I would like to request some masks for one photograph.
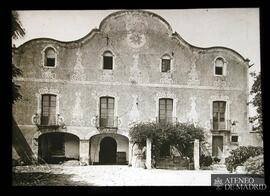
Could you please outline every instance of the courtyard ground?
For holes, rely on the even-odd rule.
[[[211,182],[211,174],[222,173],[228,173],[225,171],[201,170],[197,171],[191,170],[179,170],[151,169],[149,170],[141,168],[134,168],[126,166],[73,166],[51,165],[42,165],[40,166],[18,166],[13,168],[13,173],[12,178],[14,186],[210,186]]]

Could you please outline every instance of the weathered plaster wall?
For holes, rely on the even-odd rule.
[[[65,135],[65,155],[68,159],[69,158],[79,159],[79,139],[72,135],[66,134]]]
[[[211,100],[226,98],[230,106],[227,120],[238,121],[236,131],[239,135],[239,144],[247,144],[253,141],[249,132],[247,121],[248,110],[247,103],[248,92],[247,83],[247,75],[248,63],[237,53],[232,50],[219,47],[204,49],[191,46],[179,36],[173,32],[169,24],[158,16],[146,12],[134,11],[123,11],[105,18],[101,23],[99,30],[95,30],[80,40],[66,43],[48,39],[40,39],[29,41],[13,51],[13,61],[23,72],[23,77],[16,79],[16,83],[21,85],[21,93],[24,98],[13,106],[13,115],[19,125],[33,125],[32,116],[40,111],[40,94],[47,92],[57,93],[58,99],[58,112],[63,117],[66,128],[59,131],[74,133],[81,139],[89,140],[91,136],[100,133],[95,126],[95,118],[99,113],[99,96],[113,96],[117,102],[115,114],[121,121],[117,132],[128,137],[128,125],[135,119],[141,121],[155,120],[158,111],[157,104],[158,98],[173,98],[175,106],[175,115],[181,123],[191,120],[191,114],[196,114],[198,123],[209,133],[211,113]],[[43,51],[48,46],[55,48],[57,52],[57,68],[44,68],[43,63]],[[214,59],[219,56],[223,57],[226,61],[226,76],[220,77],[214,76]],[[102,70],[102,53],[109,49],[114,54],[114,70]],[[167,53],[172,59],[172,69],[170,73],[160,73],[161,56]],[[28,142],[31,143],[31,138],[36,131],[35,127],[29,129],[24,127],[23,131],[26,135]]]

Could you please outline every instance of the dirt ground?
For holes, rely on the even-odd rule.
[[[13,168],[13,185],[16,186],[210,186],[211,182],[211,174],[218,173],[227,173],[223,171],[202,170],[198,171],[190,170],[176,170],[154,169],[149,170],[141,168],[134,168],[126,166],[74,166],[52,165],[41,166],[18,166]]]

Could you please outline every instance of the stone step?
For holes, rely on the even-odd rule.
[[[227,169],[226,165],[224,164],[215,164],[211,166],[213,170],[221,170],[226,171]]]
[[[178,170],[186,170],[190,168],[184,167],[182,167],[178,166],[180,167],[174,166],[158,166],[155,168],[160,169],[165,169]]]

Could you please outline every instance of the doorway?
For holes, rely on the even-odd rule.
[[[212,156],[219,156],[221,151],[222,153],[223,151],[223,136],[213,136],[212,139]]]
[[[111,137],[106,137],[102,139],[100,143],[99,159],[99,163],[102,164],[116,164],[116,160],[117,144],[115,140]]]

